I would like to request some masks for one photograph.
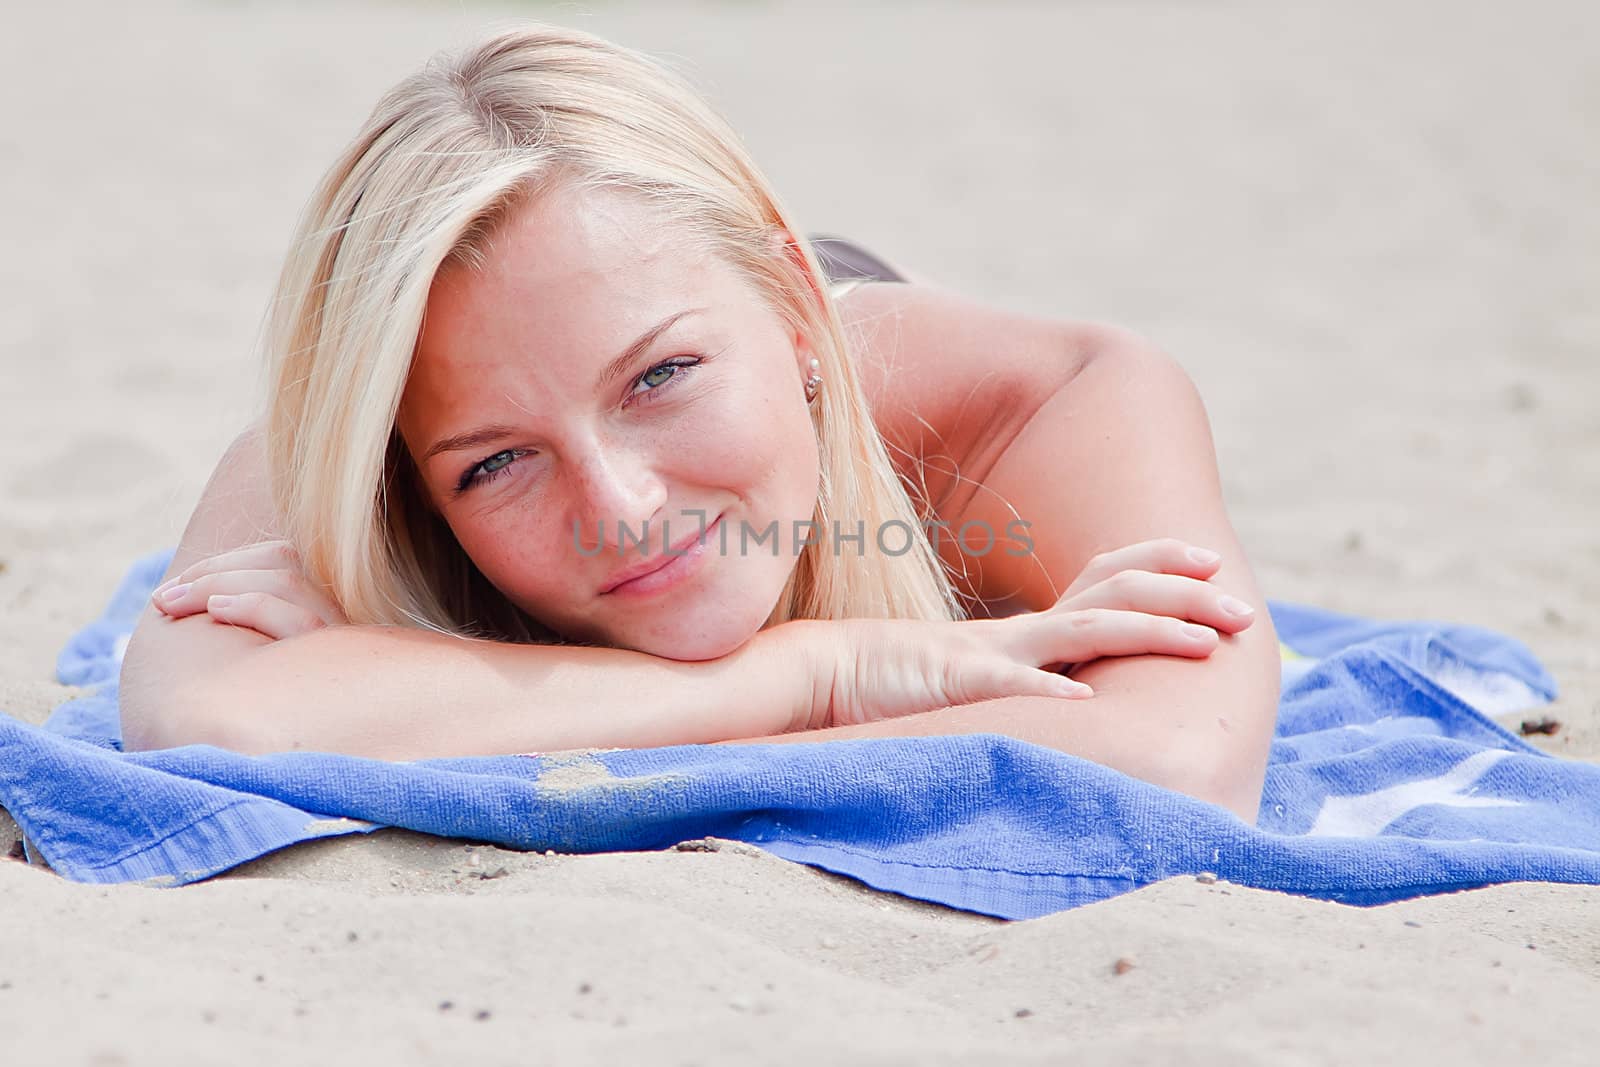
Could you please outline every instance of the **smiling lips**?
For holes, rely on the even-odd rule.
[[[721,514],[702,530],[697,530],[674,544],[664,553],[620,569],[608,578],[600,590],[600,595],[643,593],[650,593],[677,583],[681,579],[688,576],[705,553],[705,543],[721,519]]]

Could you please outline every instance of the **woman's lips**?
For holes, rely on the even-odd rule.
[[[721,519],[720,515],[702,530],[697,530],[673,546],[670,552],[648,562],[649,570],[619,581],[616,577],[609,579],[606,586],[602,588],[601,595],[642,595],[654,593],[676,584],[696,571],[707,552],[708,544]]]

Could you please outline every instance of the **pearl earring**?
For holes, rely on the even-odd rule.
[[[812,358],[809,363],[810,373],[805,383],[805,394],[808,405],[814,402],[823,380],[820,370],[820,361],[816,358]]]

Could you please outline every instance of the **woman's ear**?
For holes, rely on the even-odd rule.
[[[779,226],[768,237],[770,250],[775,254],[781,254],[787,257],[796,273],[805,280],[819,306],[824,302],[823,291],[815,274],[806,260],[797,240],[787,228]],[[791,332],[791,338],[795,351],[800,378],[803,382],[810,373],[809,362],[813,354],[809,343],[801,330],[797,328]]]
[[[820,305],[823,288],[805,257],[797,239],[785,227],[778,227],[769,237],[770,247],[775,254],[780,252],[788,257],[795,271],[805,280]]]

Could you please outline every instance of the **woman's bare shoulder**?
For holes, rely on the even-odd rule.
[[[880,434],[891,444],[897,466],[927,487],[929,502],[942,513],[998,455],[1049,395],[1072,378],[1106,329],[1098,325],[1014,312],[932,284],[873,282],[854,286],[837,306]]]
[[[259,419],[246,426],[222,454],[207,483],[185,529],[168,575],[177,574],[198,560],[261,541],[281,538],[270,493],[264,425]]]

